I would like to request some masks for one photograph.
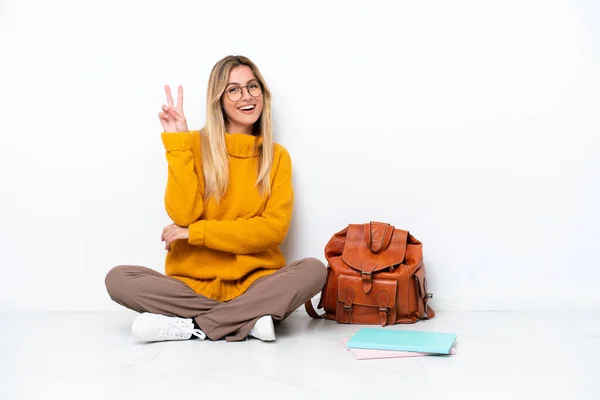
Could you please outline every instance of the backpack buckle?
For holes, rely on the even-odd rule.
[[[370,282],[373,280],[372,277],[372,272],[366,271],[361,271],[361,278],[363,281]]]

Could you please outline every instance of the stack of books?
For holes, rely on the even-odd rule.
[[[453,333],[429,332],[402,330],[386,328],[362,328],[350,338],[342,338],[341,340],[349,351],[353,353],[356,358],[360,360],[366,359],[387,358],[409,357],[439,355],[447,355],[456,354],[455,344],[457,335]]]

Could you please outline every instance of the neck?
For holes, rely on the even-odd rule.
[[[225,133],[225,141],[228,154],[231,156],[239,158],[250,158],[257,157],[260,153],[260,146],[262,143],[262,137],[242,134],[233,134]]]
[[[233,134],[246,134],[251,135],[252,133],[252,125],[248,126],[240,125],[233,123],[227,123],[227,124],[226,128],[228,133]]]

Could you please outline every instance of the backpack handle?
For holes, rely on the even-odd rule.
[[[389,224],[385,224],[384,231],[380,241],[378,247],[374,248],[372,236],[373,226],[374,222],[370,222],[364,225],[364,235],[367,247],[374,253],[378,253],[388,247],[391,241],[392,235],[395,228]],[[374,223],[380,225],[384,225],[383,223]]]

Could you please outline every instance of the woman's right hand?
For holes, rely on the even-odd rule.
[[[164,132],[188,132],[187,122],[183,110],[183,90],[182,86],[178,86],[178,96],[177,103],[174,107],[173,99],[171,94],[170,87],[166,84],[165,89],[167,100],[167,105],[162,104],[162,110],[159,114],[159,118]]]

